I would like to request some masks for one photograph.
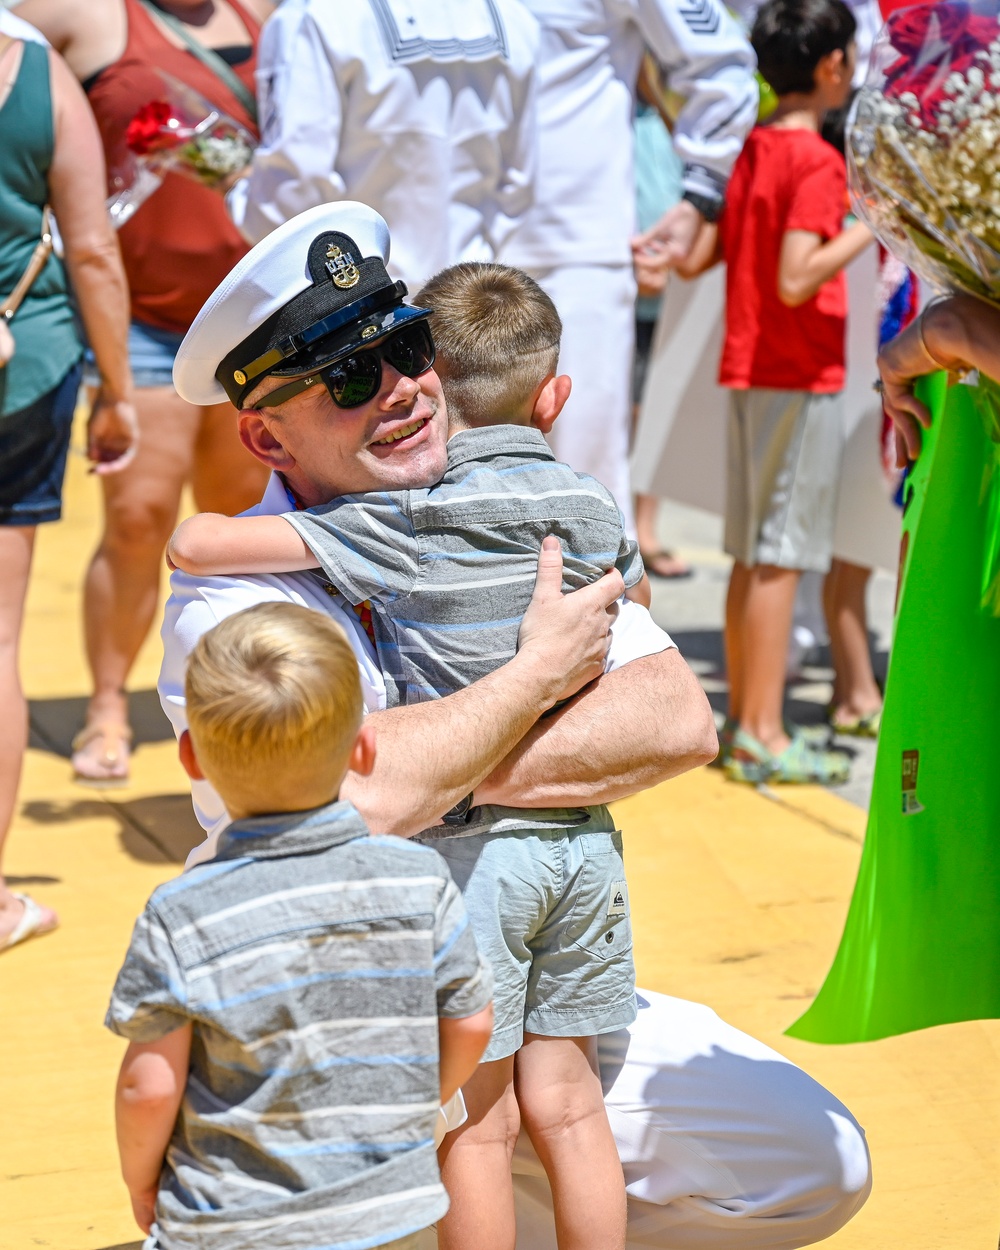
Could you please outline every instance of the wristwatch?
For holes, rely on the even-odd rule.
[[[461,825],[467,823],[468,815],[473,805],[474,793],[470,792],[451,809],[442,816],[443,823],[447,825]]]
[[[702,216],[706,222],[714,223],[719,219],[724,203],[723,198],[703,195],[691,190],[684,190],[682,199],[690,203]]]

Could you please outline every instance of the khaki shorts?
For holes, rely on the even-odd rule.
[[[432,845],[446,860],[463,895],[480,953],[491,962],[494,978],[494,1031],[483,1062],[504,1058],[520,1049],[525,1031],[554,1037],[589,1037],[630,1025],[636,1016],[632,937],[620,833],[615,831],[605,810],[602,817],[572,828],[536,829],[435,839]]]
[[[821,394],[797,391],[750,389],[731,391],[728,432],[727,485],[724,550],[736,560],[748,566],[764,564],[791,569],[827,572],[831,562],[836,508],[845,438],[843,393]]]

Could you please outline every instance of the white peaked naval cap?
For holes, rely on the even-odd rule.
[[[390,249],[389,229],[381,216],[364,203],[347,201],[318,206],[287,221],[250,250],[209,297],[180,345],[173,368],[174,385],[180,397],[195,405],[210,405],[229,398],[237,407],[265,376],[300,377],[363,346],[358,327],[365,323],[364,347],[369,347],[403,322],[429,314],[403,304],[406,287],[392,280],[385,269]]]

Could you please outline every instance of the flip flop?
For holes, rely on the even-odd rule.
[[[665,580],[679,580],[690,578],[693,574],[693,570],[677,558],[672,552],[661,549],[641,556],[647,575]],[[655,562],[659,560],[667,561],[676,566],[675,571],[664,571],[655,567]]]
[[[72,754],[73,780],[79,784],[96,788],[117,788],[127,785],[129,777],[129,763],[132,732],[128,726],[117,723],[94,722],[83,727],[72,740]],[[100,739],[100,750],[96,753],[87,749]]]
[[[23,910],[21,918],[6,938],[0,939],[0,953],[35,936],[40,936],[52,931],[58,926],[58,919],[52,924],[45,927],[43,909],[30,895],[12,891],[12,896],[22,902]]]

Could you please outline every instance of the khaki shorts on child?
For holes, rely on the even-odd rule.
[[[728,432],[727,483],[724,550],[746,566],[765,564],[783,568],[827,572],[831,563],[835,516],[845,438],[843,393],[820,394],[798,391],[751,389],[731,390]]]
[[[621,839],[605,809],[584,825],[438,838],[431,843],[445,859],[462,894],[480,953],[493,964],[495,1029],[482,1061],[500,1059],[519,1050],[525,1032],[558,1037],[594,1036],[628,1026],[636,1017],[632,938]]]

